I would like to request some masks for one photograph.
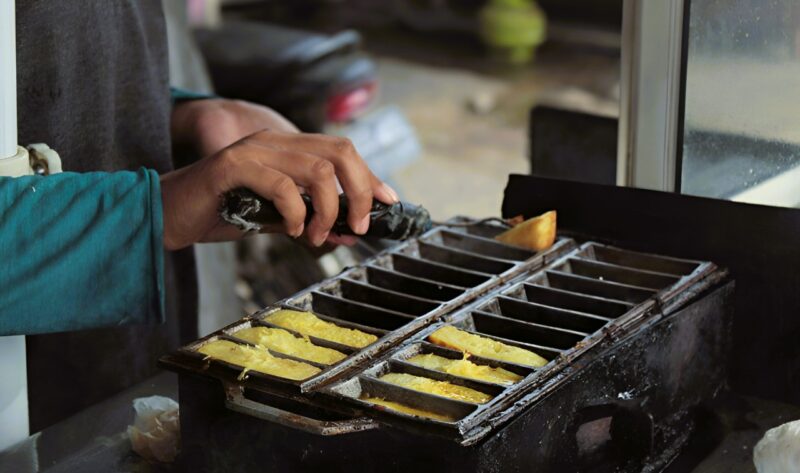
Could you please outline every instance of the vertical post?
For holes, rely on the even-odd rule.
[[[666,191],[675,191],[676,178],[680,172],[677,159],[680,140],[680,121],[684,3],[688,4],[688,0],[625,0],[623,10],[622,64],[617,184]]]
[[[0,0],[0,176],[17,176],[31,173],[27,151],[17,145],[16,55],[15,9],[14,0]],[[29,430],[25,336],[13,336],[0,338],[0,372],[3,378],[0,384],[0,451],[26,438]]]
[[[635,119],[634,113],[636,109],[635,101],[636,97],[632,92],[632,87],[635,82],[636,74],[634,70],[635,64],[633,59],[636,45],[636,22],[639,0],[623,0],[621,43],[620,79],[620,96],[618,130],[617,161],[617,170],[616,185],[621,186],[629,186],[629,179],[631,163],[630,155],[632,151],[630,131],[630,121]]]
[[[14,0],[0,0],[0,159],[14,157],[17,153],[17,122],[16,83],[15,10]]]

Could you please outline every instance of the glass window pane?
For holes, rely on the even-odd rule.
[[[800,4],[795,0],[691,0],[689,43],[686,80],[685,121],[681,183],[682,193],[787,206],[798,206],[800,202]]]

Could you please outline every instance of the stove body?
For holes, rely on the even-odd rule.
[[[577,362],[550,386],[543,387],[548,393],[533,392],[529,396],[542,398],[517,412],[515,418],[473,445],[464,446],[443,437],[411,432],[385,425],[363,431],[345,432],[338,435],[319,435],[226,409],[226,397],[219,381],[188,374],[180,377],[183,465],[196,471],[320,471],[332,472],[451,471],[479,472],[658,471],[676,455],[692,429],[692,409],[715,396],[725,384],[725,359],[729,347],[730,305],[733,283],[727,282],[701,299],[630,334],[591,359]],[[310,406],[284,401],[280,407],[316,421],[348,422],[348,416],[314,411]],[[594,433],[580,428],[594,424],[599,427]]]
[[[242,380],[232,365],[204,359],[193,351],[204,343],[220,338],[235,341],[237,329],[267,324],[263,319],[274,307],[251,316],[162,359],[162,365],[180,372],[180,389],[183,467],[206,471],[406,471],[410,469],[454,471],[661,471],[679,452],[693,428],[693,410],[726,388],[734,284],[727,271],[707,262],[633,252],[587,241],[587,234],[564,233],[551,251],[531,255],[500,246],[490,238],[498,228],[477,228],[470,231],[437,229],[284,301],[279,306],[312,311],[344,325],[371,331],[381,338],[365,350],[350,350],[346,360],[296,384],[251,372]],[[513,370],[524,379],[508,389],[485,385],[410,366],[404,359],[416,353],[434,353],[455,358],[459,355],[429,343],[428,334],[446,324],[538,352],[550,362],[539,370],[472,357],[474,362]],[[377,379],[385,372],[406,372],[473,387],[495,396],[485,405],[472,405],[394,387]],[[389,411],[362,400],[366,395],[456,416],[453,422],[439,422]],[[590,239],[604,241],[602,231]]]

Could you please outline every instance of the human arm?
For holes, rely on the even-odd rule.
[[[85,329],[131,323],[153,323],[162,321],[164,300],[161,191],[158,176],[154,171],[142,169],[136,172],[92,173],[64,173],[48,176],[0,177],[0,285],[3,289],[0,299],[0,335],[43,333]]]
[[[368,227],[368,214],[373,197],[386,203],[397,201],[397,193],[373,175],[350,142],[344,138],[301,133],[287,120],[269,108],[242,101],[219,99],[206,99],[177,103],[172,113],[172,135],[176,145],[193,148],[207,163],[197,162],[188,167],[204,168],[199,174],[220,179],[220,158],[227,160],[228,175],[235,176],[246,169],[273,175],[273,177],[239,176],[245,180],[250,180],[252,185],[237,180],[237,185],[251,188],[271,200],[284,199],[283,206],[277,205],[288,222],[284,227],[267,229],[273,231],[284,231],[293,237],[306,215],[299,198],[299,190],[282,179],[286,176],[304,192],[311,194],[314,201],[315,216],[307,228],[302,229],[310,242],[318,247],[325,240],[335,243],[352,243],[353,237],[339,237],[328,233],[338,211],[337,180],[350,200],[349,225],[358,233],[364,233]],[[219,223],[215,213],[213,220],[207,222],[206,229],[213,223],[219,226],[199,241],[236,238],[242,234],[236,228]],[[220,194],[231,187],[222,189],[209,183],[214,189],[203,194],[214,199],[208,203],[200,199],[203,214],[210,215],[207,209],[217,207]],[[167,193],[172,186],[167,175],[161,178]],[[167,237],[172,219],[167,211]],[[181,212],[197,211],[186,204]],[[278,182],[285,186],[276,193],[274,187]],[[170,202],[179,203],[179,199],[169,199],[164,206],[171,206]],[[184,185],[187,192],[199,186]],[[178,171],[176,177],[185,171]]]

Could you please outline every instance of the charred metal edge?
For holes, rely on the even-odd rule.
[[[634,328],[650,321],[659,319],[673,310],[690,301],[701,291],[707,289],[727,273],[723,271],[713,272],[718,268],[711,262],[697,262],[697,267],[688,275],[679,276],[674,284],[656,291],[653,296],[637,304],[627,303],[630,309],[588,335],[571,348],[563,350],[545,366],[534,370],[519,382],[507,387],[490,401],[477,407],[472,413],[454,423],[451,436],[460,437],[459,444],[468,445],[478,441],[495,427],[490,420],[498,416],[499,412],[509,411],[509,419],[521,410],[518,400],[542,385],[558,382],[574,361],[597,349],[604,343],[613,343]],[[425,342],[431,333],[446,325],[455,325],[472,332],[472,312],[478,311],[492,300],[479,299],[450,314],[441,321],[422,330],[368,366],[365,371],[395,358],[412,344]],[[524,275],[497,289],[492,299],[518,290],[531,280],[552,269],[561,266],[576,254],[585,253],[586,249],[604,245],[592,242],[588,242],[553,260],[529,274]],[[403,423],[409,429],[423,434],[429,431],[429,422],[425,419],[416,419],[420,425]],[[531,345],[479,332],[475,333],[513,345]],[[336,392],[334,384],[322,392],[348,402],[347,397]],[[589,296],[600,299],[605,299],[597,296]]]
[[[506,244],[494,239],[467,233],[453,231],[449,229],[443,229],[442,231],[427,238],[421,241],[434,243],[449,247],[448,241],[461,239],[462,241],[471,242],[475,245],[485,248],[491,248],[491,251],[484,254],[485,256],[512,261],[521,261],[526,260],[534,256],[536,252],[526,249]],[[478,252],[454,245],[453,247],[463,251]],[[505,256],[499,256],[493,253],[501,253]],[[511,257],[512,254],[517,257]]]
[[[681,277],[671,286],[658,292],[656,296],[639,304],[626,314],[612,321],[554,359],[541,369],[533,370],[519,382],[505,389],[491,401],[480,406],[470,414],[443,432],[440,428],[434,429],[465,445],[473,443],[489,433],[495,427],[519,413],[519,398],[539,399],[530,395],[533,390],[566,376],[563,372],[576,360],[600,346],[603,342],[612,343],[643,323],[657,318],[683,303],[691,301],[714,278],[716,267],[713,263],[700,262],[691,274]],[[562,239],[550,251],[541,253],[531,260],[517,265],[515,274],[491,279],[475,288],[467,289],[464,296],[445,303],[438,310],[414,319],[411,323],[388,333],[381,339],[347,359],[306,381],[306,386],[311,380],[311,388],[322,388],[317,393],[301,394],[309,391],[300,386],[300,394],[290,390],[288,396],[299,399],[308,395],[322,400],[328,410],[340,412],[345,407],[331,399],[330,390],[338,384],[355,378],[343,379],[358,370],[363,370],[389,359],[413,344],[422,345],[428,334],[445,323],[460,324],[468,330],[471,322],[470,312],[488,303],[485,298],[477,299],[489,291],[495,296],[505,294],[537,274],[559,265],[589,245],[598,245],[590,242],[575,248],[572,240]],[[431,433],[430,424],[416,419],[401,419],[398,423],[384,412],[367,409],[368,414],[383,418],[391,425],[399,424],[424,434]],[[179,356],[169,356],[162,359],[162,365],[180,371],[222,378],[206,370],[188,367]],[[253,316],[263,316],[282,307],[293,308],[285,301],[314,291],[318,286],[346,276],[346,272],[311,287],[293,297],[258,312]],[[266,392],[272,392],[281,386],[263,380],[249,378],[240,382],[235,382]],[[385,252],[351,271],[365,268],[367,264],[389,257],[402,249],[403,245]],[[691,293],[686,288],[695,284],[703,287]],[[526,272],[536,266],[537,262],[541,265],[532,273]],[[241,324],[246,318],[230,325]],[[215,332],[203,339],[219,334]],[[223,376],[229,378],[230,372]]]
[[[644,287],[604,280],[600,280],[572,273],[565,272],[560,270],[552,269],[541,274],[541,278],[546,280],[548,286],[560,289],[574,291],[579,291],[579,290],[560,287],[553,285],[554,280],[560,281],[556,284],[563,285],[565,281],[571,281],[569,284],[583,285],[585,287],[593,287],[600,288],[608,294],[608,292],[617,292],[617,294],[601,296],[607,299],[624,302],[639,303],[653,296],[658,292],[654,289],[649,289]],[[598,296],[598,294],[591,294],[588,292],[583,292],[584,294]]]
[[[377,274],[389,275],[390,278],[394,277],[402,280],[404,279],[416,284],[438,287],[440,289],[445,289],[449,291],[458,293],[454,297],[446,299],[430,299],[440,303],[444,303],[454,299],[459,296],[467,290],[466,288],[406,274],[388,270],[384,268],[376,266],[372,264],[366,264],[366,265],[356,270],[361,270],[364,274],[359,277],[359,281],[367,281],[370,277],[370,273]],[[346,276],[356,278],[352,275],[357,271],[353,271]],[[369,283],[376,287],[383,287],[371,282]]]
[[[574,242],[570,239],[559,239],[550,249],[539,253],[528,261],[518,263],[507,272],[498,276],[493,276],[486,282],[473,288],[468,288],[461,296],[443,303],[437,308],[428,313],[415,318],[403,326],[386,334],[377,341],[359,352],[302,383],[301,392],[310,392],[350,375],[372,361],[377,355],[390,349],[398,343],[452,311],[513,279],[526,271],[545,263],[556,254],[560,256],[574,248]],[[320,287],[331,284],[336,279],[345,278],[358,268],[353,268],[334,277],[312,286],[297,294],[278,303],[294,309],[291,302],[315,291]],[[408,242],[398,247],[392,248],[377,255],[360,266],[366,266],[384,257],[399,253],[413,242]],[[423,237],[442,230],[440,227],[427,232]],[[388,268],[377,264],[382,269]]]
[[[526,319],[521,316],[513,316],[508,314],[508,310],[503,308],[509,305],[526,308],[529,310],[541,310],[555,314],[562,314],[555,317],[569,317],[575,320],[583,321],[585,325],[592,325],[592,328],[567,328],[568,330],[583,331],[586,333],[592,333],[613,320],[613,318],[598,315],[549,305],[530,301],[504,295],[498,295],[479,306],[477,310],[492,313],[496,313],[512,319],[524,322],[539,323],[549,325],[545,322],[538,322]]]
[[[542,377],[529,387],[529,392],[502,410],[498,410],[492,417],[477,425],[468,433],[464,435],[459,443],[464,446],[472,445],[478,442],[493,430],[514,419],[520,411],[539,401],[556,390],[565,382],[577,374],[583,367],[577,366],[575,362],[585,358],[588,354],[616,346],[646,327],[653,326],[694,302],[700,300],[699,296],[723,288],[726,284],[735,284],[732,280],[728,279],[729,274],[726,268],[717,268],[703,278],[693,281],[683,294],[676,298],[666,307],[658,307],[655,313],[641,321],[639,325],[617,332],[613,335],[604,331],[602,339],[570,357],[570,365],[564,366],[558,370],[553,370],[551,377]]]
[[[575,241],[570,238],[559,237],[550,249],[534,253],[532,257],[523,261],[515,261],[509,270],[497,275],[491,275],[487,281],[472,288],[465,288],[465,291],[454,299],[440,303],[439,307],[427,313],[412,319],[403,326],[385,333],[374,343],[357,351],[338,363],[324,369],[316,375],[301,382],[298,387],[301,393],[312,392],[352,374],[415,333],[452,312],[526,272],[542,266],[566,253],[571,252],[576,246]],[[219,335],[250,319],[262,320],[270,313],[283,308],[290,309],[299,309],[292,302],[321,289],[339,279],[347,278],[352,273],[372,266],[389,271],[398,272],[384,263],[394,255],[402,254],[422,240],[443,231],[459,231],[446,226],[433,228],[419,237],[383,251],[357,266],[344,271],[338,275],[315,284],[293,295],[210,334],[178,350],[176,354],[181,355],[166,365],[172,370],[193,372],[209,376],[208,370],[199,369],[187,359],[186,367],[177,362],[191,354],[190,347]],[[399,272],[403,276],[418,277]],[[461,268],[455,267],[458,271],[468,271]],[[334,323],[340,323],[337,319],[333,318]],[[325,314],[317,314],[324,318]]]

